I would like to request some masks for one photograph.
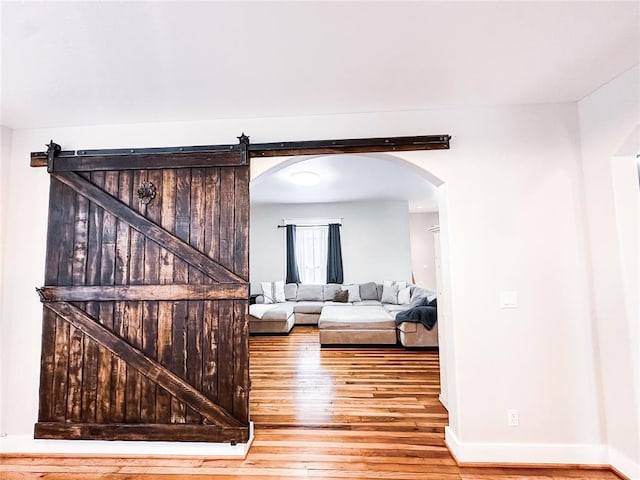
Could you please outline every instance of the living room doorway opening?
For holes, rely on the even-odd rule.
[[[277,229],[286,221],[312,222],[319,219],[332,218],[341,220],[344,271],[344,284],[382,283],[386,280],[422,286],[437,291],[438,301],[437,344],[439,348],[440,384],[440,402],[448,409],[448,344],[447,325],[450,321],[449,262],[446,185],[442,180],[423,168],[397,155],[381,153],[293,156],[289,158],[253,159],[251,184],[250,273],[252,294],[257,297],[263,290],[261,284],[284,280],[286,268],[286,234],[283,228]],[[308,180],[304,185],[294,183],[294,176],[305,174]],[[300,357],[301,365],[320,360]],[[399,303],[391,308],[393,314],[403,308]],[[319,356],[319,350],[300,354]]]

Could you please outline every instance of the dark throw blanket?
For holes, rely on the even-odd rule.
[[[404,311],[398,312],[395,319],[396,325],[400,325],[402,322],[421,323],[424,325],[427,330],[431,330],[437,321],[437,306],[417,306]]]

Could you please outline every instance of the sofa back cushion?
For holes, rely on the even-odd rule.
[[[335,294],[341,290],[341,285],[337,284],[327,284],[323,286],[323,300],[326,301],[333,301]]]
[[[351,302],[356,302],[361,301],[360,292],[360,288],[358,284],[349,284],[351,285],[347,285],[341,286],[342,290],[345,290],[349,292],[348,301]]]
[[[367,283],[360,284],[360,296],[362,300],[379,300],[379,298],[375,282],[369,282]]]
[[[261,282],[261,287],[263,295],[263,303],[267,304],[274,303],[280,303],[286,301],[284,289],[284,281],[277,281],[275,282]]]
[[[323,301],[324,297],[324,290],[323,285],[306,284],[299,284],[298,288],[296,300],[299,301]]]
[[[399,288],[398,295],[398,304],[402,305],[409,304],[411,300],[411,292],[414,287],[408,286],[404,288]]]
[[[412,301],[417,297],[424,297],[428,298],[429,301],[433,300],[436,296],[436,294],[435,290],[434,290],[427,288],[417,286],[415,287],[414,287],[411,295],[411,299]]]
[[[289,283],[285,284],[284,289],[285,297],[287,301],[296,301],[297,296],[298,284],[294,283]]]

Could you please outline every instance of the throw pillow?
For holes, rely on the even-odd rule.
[[[398,304],[404,305],[405,304],[409,304],[411,300],[411,287],[406,287],[404,288],[400,288],[398,292]]]
[[[282,303],[286,301],[286,298],[284,288],[284,281],[274,281],[273,284],[274,303]]]
[[[337,284],[328,284],[323,286],[323,300],[327,301],[331,301],[334,297],[337,292],[341,291],[341,285]]]
[[[398,297],[399,287],[396,285],[383,285],[383,288],[381,302],[389,304],[398,304]]]
[[[297,296],[298,284],[294,283],[287,283],[284,287],[286,301],[295,301]]]
[[[333,299],[334,302],[345,303],[347,303],[349,298],[349,291],[347,290],[341,290],[336,292],[335,293]]]
[[[342,290],[347,290],[349,295],[348,297],[348,301],[350,302],[354,302],[361,301],[359,285],[355,284],[351,284],[353,285],[348,285],[342,286]]]
[[[268,304],[272,304],[275,300],[273,290],[273,286],[272,282],[262,282],[260,283],[264,300],[264,302],[262,303]]]
[[[360,296],[362,300],[379,300],[379,299],[375,282],[369,282],[367,283],[360,284]]]

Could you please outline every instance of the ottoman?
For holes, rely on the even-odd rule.
[[[294,325],[293,305],[288,303],[281,303],[279,304],[254,304],[249,306],[249,334],[288,334]]]
[[[438,324],[436,323],[431,330],[427,330],[425,326],[420,323],[403,322],[398,325],[399,340],[404,347],[422,348],[427,347],[438,347]]]
[[[322,310],[318,324],[320,341],[321,345],[352,344],[385,345],[396,345],[396,326],[393,318],[382,306],[354,306],[325,306]]]

